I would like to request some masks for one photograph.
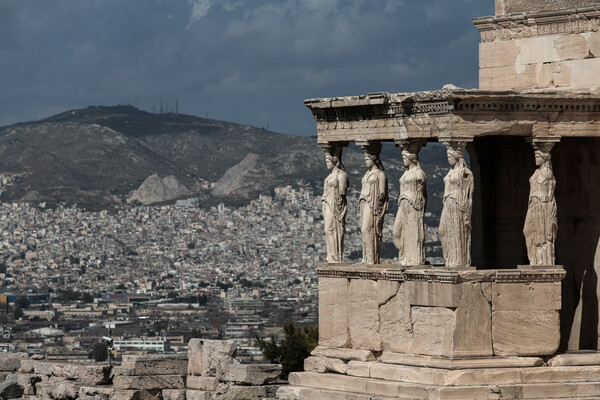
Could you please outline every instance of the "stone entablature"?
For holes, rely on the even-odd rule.
[[[600,2],[596,5],[580,7],[563,10],[548,9],[540,11],[519,13],[513,14],[481,17],[472,19],[474,24],[481,34],[482,42],[487,43],[497,40],[508,40],[529,38],[547,35],[570,34],[576,34],[596,31],[600,20]]]
[[[324,265],[318,266],[316,270],[319,278],[335,278],[358,279],[385,280],[402,282],[419,281],[449,283],[457,284],[467,282],[498,282],[521,283],[531,283],[542,282],[546,283],[559,282],[565,277],[566,272],[558,266],[545,269],[524,269],[528,266],[523,266],[523,269],[481,270],[476,271],[467,269],[451,270],[442,267],[428,268],[412,268],[408,269],[396,268],[390,264],[381,264],[373,266],[366,266],[362,264],[347,264]]]
[[[545,12],[540,10],[558,10],[565,9],[582,8],[600,3],[598,0],[495,0],[495,15],[500,15],[530,12]]]
[[[310,99],[305,100],[305,104],[312,112],[317,123],[318,145],[325,146],[332,143],[345,144],[351,141],[359,143],[373,141],[395,141],[399,143],[407,139],[415,138],[436,141],[439,137],[465,139],[494,135],[503,135],[529,137],[536,136],[566,136],[587,137],[600,136],[600,95],[590,92],[543,91],[539,90],[521,91],[469,90],[452,87],[436,91],[411,93],[374,93],[358,96]]]

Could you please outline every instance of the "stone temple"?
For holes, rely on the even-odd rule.
[[[600,0],[495,0],[495,15],[472,20],[482,36],[479,46],[479,89],[467,90],[448,85],[438,91],[410,93],[372,93],[357,96],[311,99],[304,101],[316,120],[319,146],[325,151],[326,163],[331,172],[324,183],[323,208],[328,261],[316,268],[319,276],[319,345],[305,362],[305,372],[291,373],[289,386],[279,389],[279,399],[509,399],[600,398],[599,307],[600,225]],[[426,178],[417,157],[432,142],[442,142],[447,149],[449,165],[439,232],[446,265],[427,265],[424,258],[423,215],[427,203]],[[343,167],[343,150],[352,141],[364,150],[366,164],[359,203],[363,250],[362,263],[343,263],[348,176]],[[390,201],[399,201],[393,239],[399,253],[398,264],[380,265],[381,228]],[[407,168],[399,183],[386,181],[385,160],[380,158],[382,142],[395,142]],[[400,185],[399,199],[389,199],[388,185]]]

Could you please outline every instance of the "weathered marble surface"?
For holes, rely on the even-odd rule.
[[[417,355],[456,358],[504,356],[537,356],[553,354],[557,349],[560,338],[560,324],[558,313],[561,307],[561,280],[566,275],[563,269],[476,270],[460,271],[439,268],[398,270],[380,268],[330,265],[316,269],[319,276],[319,345],[330,349],[314,351],[313,356],[350,360],[344,353],[361,350],[363,355],[381,351]],[[372,361],[366,357],[357,361]]]
[[[555,196],[556,181],[553,174],[550,151],[555,143],[550,142],[538,143],[534,142],[536,170],[529,180],[530,188],[528,207],[523,232],[525,237],[529,261],[531,265],[555,265],[555,243],[557,235],[558,222],[557,215],[557,206]]]
[[[425,264],[425,236],[424,215],[427,201],[426,186],[426,176],[418,159],[418,153],[423,141],[413,141],[404,143],[402,153],[404,165],[407,169],[399,180],[398,210],[396,216],[393,233],[394,243],[399,251],[399,264],[404,266],[421,265]]]
[[[447,267],[470,267],[470,243],[472,207],[474,184],[473,176],[464,159],[465,141],[445,141],[444,144],[447,150],[448,160],[451,168],[444,180],[445,187],[443,201],[444,205],[440,219],[439,234]]]
[[[362,262],[368,264],[378,264],[380,260],[380,255],[384,217],[388,209],[388,204],[389,200],[387,178],[384,172],[384,167],[379,158],[379,154],[381,150],[381,142],[376,142],[362,147],[365,154],[365,163],[368,169],[362,179],[362,187],[359,199],[362,238],[363,246],[363,255]]]
[[[549,10],[553,10],[573,8],[599,4],[598,0],[495,0],[495,15],[502,15],[514,13],[531,12]]]
[[[324,191],[321,199],[322,203],[322,210],[324,222],[327,254],[327,262],[343,262],[344,242],[347,208],[347,203],[346,194],[349,182],[348,176],[342,163],[341,158],[341,147],[335,147],[326,153],[326,161],[327,167],[331,172],[324,181]]]

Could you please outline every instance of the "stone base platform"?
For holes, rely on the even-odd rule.
[[[499,357],[475,359],[453,360],[430,357],[418,357],[384,352],[378,361],[343,360],[321,357],[320,362],[308,361],[305,369],[324,370],[336,368],[339,372],[302,372],[289,374],[290,386],[282,387],[276,395],[282,400],[305,400],[309,399],[338,400],[344,399],[353,400],[421,399],[426,400],[458,399],[462,400],[503,399],[600,399],[600,353],[566,354],[558,355],[545,360],[538,357]],[[340,363],[346,364],[345,373],[340,373],[344,370]]]

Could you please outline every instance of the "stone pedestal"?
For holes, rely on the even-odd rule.
[[[453,270],[442,268],[414,268],[403,270],[380,266],[327,265],[317,268],[319,279],[319,345],[305,362],[305,372],[290,374],[290,387],[283,387],[278,393],[279,399],[365,399],[374,398],[449,399],[552,398],[600,396],[600,365],[594,364],[599,356],[595,352],[577,357],[564,355],[551,358],[560,345],[561,281],[567,273],[559,267],[501,270]]]
[[[452,358],[506,356],[537,356],[552,355],[558,348],[560,341],[559,311],[561,307],[561,281],[565,274],[563,269],[468,270],[460,271],[441,268],[400,270],[380,267],[324,266],[317,269],[319,276],[319,344],[326,347],[365,350],[376,352],[387,351],[409,354]]]

